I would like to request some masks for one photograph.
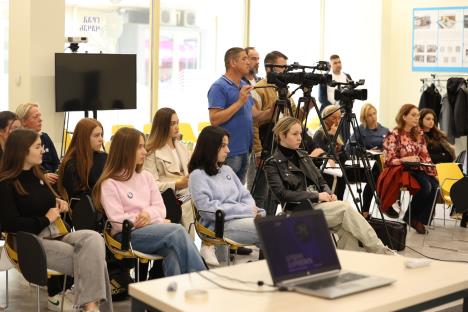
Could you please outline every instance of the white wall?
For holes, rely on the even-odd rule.
[[[382,27],[382,69],[381,76],[382,86],[381,93],[380,118],[387,127],[395,127],[395,122],[394,118],[400,106],[407,103],[419,104],[420,91],[421,83],[419,79],[423,77],[429,77],[431,72],[412,72],[412,20],[414,8],[439,7],[462,6],[467,6],[468,2],[463,0],[383,0]]]
[[[14,112],[19,104],[29,101],[39,102],[43,117],[43,130],[49,134],[59,150],[63,123],[63,113],[55,113],[54,62],[54,53],[63,52],[64,44],[64,27],[65,5],[64,0],[15,0],[10,2],[9,57],[9,109]]]

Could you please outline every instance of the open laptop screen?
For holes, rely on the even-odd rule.
[[[304,212],[298,212],[288,216],[279,216],[256,219],[256,225],[263,251],[268,263],[273,282],[276,283],[286,280],[338,269],[341,268],[339,262],[323,212],[319,210],[313,210]]]

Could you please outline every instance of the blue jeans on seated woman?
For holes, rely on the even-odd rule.
[[[259,241],[257,233],[254,222],[254,217],[248,218],[235,219],[228,221],[224,222],[224,237],[228,238],[238,243],[245,244],[250,244],[254,245],[259,246]]]
[[[165,276],[170,276],[205,270],[206,268],[200,255],[192,239],[184,228],[179,224],[152,224],[133,230],[131,234],[131,245],[134,250],[149,254],[156,254],[164,257],[163,264],[163,268]],[[122,238],[120,233],[115,236],[119,240]]]

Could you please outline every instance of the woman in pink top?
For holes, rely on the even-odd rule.
[[[94,189],[93,196],[97,208],[105,211],[107,218],[112,221],[122,222],[126,219],[130,220],[134,227],[131,238],[132,247],[141,252],[152,254],[158,254],[164,256],[163,267],[166,276],[174,275],[203,270],[206,268],[192,240],[185,229],[180,224],[171,224],[169,220],[165,219],[166,211],[159,189],[150,173],[142,169],[146,154],[144,135],[137,130],[129,128],[122,128],[115,134],[103,172]],[[113,233],[117,239],[120,239],[121,224],[113,224]]]
[[[419,110],[414,104],[404,104],[400,109],[396,117],[397,127],[387,135],[383,143],[385,160],[385,167],[402,165],[406,163],[422,163],[433,164],[429,154],[423,132],[419,127]],[[411,166],[410,173],[418,182],[421,188],[413,197],[411,203],[411,227],[415,228],[418,234],[425,234],[426,232],[424,224],[428,224],[432,205],[437,189],[438,183],[435,178],[436,172],[434,167],[426,166]],[[405,215],[404,220],[408,222],[408,210]],[[397,212],[391,210],[391,214],[397,215]]]

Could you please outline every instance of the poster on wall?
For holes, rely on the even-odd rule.
[[[468,72],[468,7],[441,7],[437,8],[414,8],[413,13],[412,71],[449,72]]]

